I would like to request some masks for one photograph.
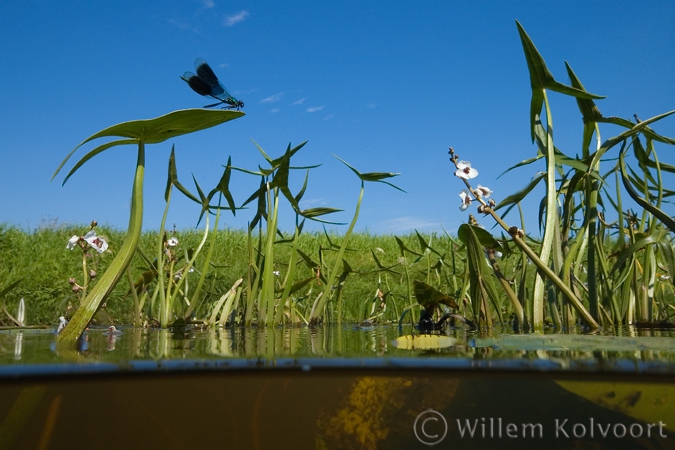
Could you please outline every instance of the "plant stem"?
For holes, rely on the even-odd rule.
[[[126,237],[118,253],[111,263],[108,269],[101,277],[72,317],[70,321],[62,331],[57,338],[57,348],[66,351],[75,348],[78,340],[102,303],[110,294],[130,263],[139,243],[142,227],[143,205],[143,186],[145,163],[145,149],[143,141],[138,143],[138,154],[136,170],[133,184],[129,225]]]
[[[362,180],[359,196],[356,207],[354,216],[345,235],[332,269],[330,272],[321,299],[317,298],[317,302],[314,306],[310,320],[310,325],[315,325],[318,321],[319,317],[318,316],[323,310],[323,306],[327,300],[341,265],[343,256],[350,236],[358,218],[361,204],[364,193],[364,183]],[[338,323],[341,323],[341,318],[338,314]]]

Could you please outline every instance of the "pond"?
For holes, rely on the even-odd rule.
[[[345,327],[264,329],[253,328],[168,330],[122,328],[114,334],[105,329],[89,329],[78,353],[57,355],[53,330],[0,330],[0,448],[116,448],[133,443],[134,447],[192,448],[198,445],[219,448],[429,448],[666,448],[675,448],[675,351],[673,331],[619,329],[610,334],[515,334],[497,331],[485,334],[455,328],[436,336],[416,336],[412,327],[350,325]]]

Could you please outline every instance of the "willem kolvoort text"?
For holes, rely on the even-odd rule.
[[[461,438],[543,438],[545,433],[552,433],[557,438],[563,439],[570,438],[646,438],[655,437],[666,438],[667,436],[664,430],[666,424],[661,421],[654,423],[633,423],[629,424],[619,423],[600,423],[591,418],[586,421],[571,422],[567,419],[555,419],[553,423],[546,427],[541,423],[508,423],[499,418],[482,418],[478,419],[456,419],[457,428]]]

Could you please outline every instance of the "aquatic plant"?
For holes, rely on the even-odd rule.
[[[86,139],[68,154],[52,176],[53,180],[76,150],[88,142],[105,137],[122,137],[101,145],[89,152],[77,162],[64,179],[63,184],[81,167],[88,161],[97,155],[115,146],[133,144],[138,145],[136,169],[132,187],[131,209],[127,236],[108,269],[102,276],[79,307],[64,330],[60,333],[56,343],[63,347],[73,347],[93,316],[125,272],[137,248],[142,227],[143,203],[143,185],[145,166],[145,145],[160,143],[170,138],[203,130],[245,115],[238,111],[189,109],[176,111],[153,119],[125,122],[111,126],[94,134]]]
[[[79,305],[86,297],[88,287],[97,276],[96,266],[98,262],[98,258],[94,258],[95,267],[92,269],[88,269],[88,264],[87,260],[102,254],[106,252],[108,248],[108,243],[104,237],[97,235],[95,229],[98,225],[96,221],[92,221],[89,230],[84,236],[74,235],[69,239],[66,245],[66,249],[71,251],[77,247],[81,250],[82,264],[82,284],[78,284],[76,277],[70,277],[68,282],[72,287],[72,292],[76,294],[80,300]],[[92,249],[97,253],[90,254]]]
[[[603,97],[587,92],[567,62],[571,86],[557,82],[522,26],[516,22],[525,54],[532,88],[530,115],[531,136],[538,149],[537,157],[516,164],[506,172],[544,159],[547,169],[536,176],[527,187],[497,203],[493,200],[487,201],[483,187],[472,188],[468,180],[477,176],[477,171],[450,150],[451,160],[456,169],[455,175],[462,179],[467,188],[461,192],[461,210],[466,210],[474,199],[479,202],[478,213],[491,216],[508,235],[497,239],[474,225],[462,225],[458,233],[467,247],[467,259],[470,269],[471,300],[476,319],[489,321],[486,299],[496,302],[499,296],[489,278],[483,248],[487,249],[487,255],[498,250],[496,246],[512,243],[521,251],[523,261],[517,278],[521,287],[517,295],[511,288],[507,278],[493,265],[494,272],[509,300],[520,324],[524,314],[521,305],[527,306],[530,323],[537,331],[544,325],[545,305],[548,304],[553,324],[559,328],[574,324],[574,312],[588,327],[597,328],[600,323],[617,324],[653,320],[653,305],[658,304],[662,319],[666,308],[655,299],[655,280],[660,267],[672,269],[672,236],[666,230],[675,231],[675,221],[661,209],[663,197],[674,193],[662,185],[662,171],[675,171],[672,166],[659,162],[654,145],[655,141],[672,145],[675,140],[657,134],[648,126],[674,113],[668,112],[644,121],[602,116],[594,101]],[[575,98],[583,119],[583,157],[569,157],[554,145],[552,115],[547,95],[548,90]],[[529,238],[523,229],[507,225],[496,210],[505,209],[505,215],[543,181],[547,191],[540,204],[540,221],[543,233],[541,241]],[[620,185],[624,188],[634,202],[643,208],[641,217],[623,212]],[[627,129],[618,135],[602,142],[598,123],[614,124]],[[604,175],[600,171],[600,164],[607,152],[619,146],[616,166]],[[612,206],[619,220],[607,224],[600,209]],[[527,285],[527,260],[536,266],[533,287]],[[641,173],[626,165],[626,158],[631,147]],[[609,191],[611,175],[616,177],[614,196]],[[590,146],[594,133],[598,142],[594,152]],[[544,107],[545,126],[540,115]],[[647,142],[643,146],[640,136]]]
[[[313,325],[317,324],[324,315],[324,308],[331,293],[337,286],[334,285],[339,272],[344,275],[349,273],[348,264],[342,259],[351,234],[358,219],[360,208],[364,193],[365,187],[365,182],[374,182],[383,183],[392,187],[402,192],[406,192],[400,188],[385,180],[400,175],[396,173],[382,172],[374,172],[362,173],[338,157],[333,155],[349,168],[361,180],[361,186],[353,218],[342,240],[342,244],[339,249],[332,267],[327,274],[326,281],[323,291],[317,296],[312,308],[309,321]],[[341,297],[338,295],[337,308],[337,321],[339,325],[342,320],[342,304]],[[340,265],[344,265],[344,270],[340,272]]]
[[[257,148],[269,166],[255,171],[234,167],[232,169],[261,178],[259,186],[241,206],[242,208],[254,201],[258,202],[256,212],[248,227],[248,268],[245,278],[245,286],[244,325],[252,325],[255,316],[258,326],[268,326],[282,323],[284,312],[288,305],[289,315],[297,313],[292,306],[290,295],[308,283],[312,279],[294,283],[297,252],[297,240],[302,230],[305,219],[329,223],[319,217],[340,211],[334,208],[324,207],[302,209],[298,206],[306,190],[310,170],[320,166],[291,166],[291,158],[306,145],[306,141],[293,148],[289,144],[283,155],[277,158],[272,158],[255,142]],[[296,215],[296,223],[293,237],[287,240],[278,229],[278,215],[282,197],[288,202]],[[293,247],[287,267],[288,271],[283,278],[283,282],[277,287],[277,282],[282,273],[275,269],[275,246],[291,243]],[[303,186],[297,194],[293,195],[289,187],[289,182],[291,170],[306,170]],[[254,243],[252,232],[258,226],[257,247]],[[266,226],[265,234],[262,227],[263,220]],[[229,309],[222,312],[228,315]],[[229,304],[221,297],[226,306]],[[277,236],[283,238],[277,242]]]

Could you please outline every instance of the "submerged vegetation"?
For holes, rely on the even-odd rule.
[[[73,342],[91,319],[166,327],[254,325],[266,326],[352,322],[395,322],[419,317],[430,330],[456,320],[487,329],[498,324],[521,330],[541,330],[547,323],[561,331],[579,323],[591,329],[633,323],[669,322],[674,310],[675,252],[673,248],[675,221],[661,208],[674,192],[663,187],[663,173],[675,171],[675,166],[659,161],[655,144],[675,145],[675,141],[650,128],[675,110],[643,121],[603,116],[594,102],[602,97],[588,92],[566,62],[569,86],[556,81],[525,30],[517,23],[532,87],[530,130],[537,152],[531,159],[517,163],[510,170],[540,162],[546,165],[523,190],[498,200],[488,187],[471,184],[479,171],[451,148],[448,168],[463,184],[460,210],[467,210],[476,201],[478,218],[471,215],[455,236],[447,234],[396,236],[374,236],[353,232],[364,197],[366,182],[382,183],[399,191],[389,180],[398,174],[386,172],[361,172],[336,156],[360,181],[353,218],[344,234],[303,232],[307,220],[335,224],[326,219],[336,208],[301,209],[299,205],[307,188],[310,171],[319,165],[295,167],[290,160],[306,143],[288,149],[275,159],[255,144],[267,164],[254,170],[236,167],[229,158],[219,181],[207,194],[195,179],[195,195],[179,181],[174,150],[169,159],[165,214],[159,232],[141,234],[144,145],[214,126],[243,115],[240,111],[180,110],[153,120],[121,123],[91,136],[83,144],[100,137],[120,136],[124,139],[104,144],[89,152],[69,173],[66,180],[89,159],[115,145],[136,144],[139,149],[129,228],[125,238],[116,230],[45,228],[29,234],[8,226],[0,228],[0,251],[7,256],[0,267],[0,290],[7,323],[10,310],[24,296],[29,320],[54,323],[59,315],[73,315],[60,340]],[[553,137],[553,115],[547,98],[550,91],[574,98],[583,118],[581,154],[556,148]],[[199,204],[201,231],[169,232],[164,226],[175,190]],[[546,187],[539,209],[541,239],[525,231],[521,201],[540,183]],[[222,230],[223,218],[250,204],[257,206],[247,231]],[[259,187],[245,200],[235,201],[229,189],[234,174],[259,178]],[[295,229],[286,233],[277,227],[280,208],[290,208],[296,215]],[[288,181],[295,173],[305,174],[300,191],[292,193]],[[63,246],[82,248],[82,259],[63,257]],[[506,223],[506,215],[515,208],[520,214],[519,225]],[[600,125],[612,125],[613,138],[601,140]],[[640,208],[637,213],[624,209],[627,201]],[[502,230],[493,234],[483,227],[495,224]],[[101,251],[103,241],[110,247]]]

